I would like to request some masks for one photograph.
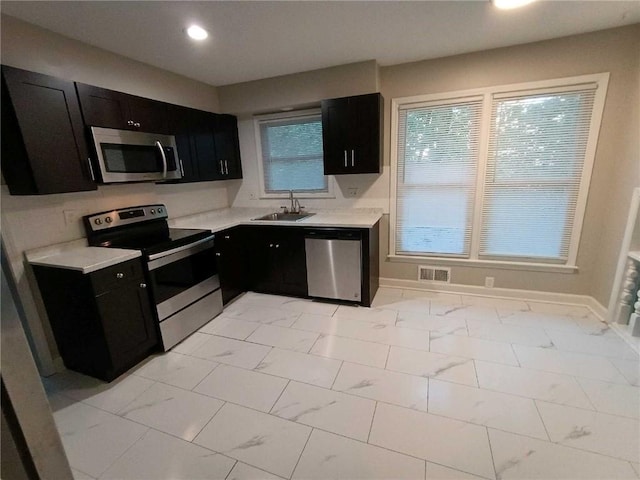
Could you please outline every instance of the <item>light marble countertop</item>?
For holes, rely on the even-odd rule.
[[[86,238],[69,242],[63,243],[24,252],[28,262],[33,265],[56,267],[79,271],[84,274],[89,273],[120,263],[136,258],[141,257],[141,251],[115,248],[92,247],[88,246]]]
[[[272,208],[225,208],[168,220],[170,227],[207,229],[216,232],[239,225],[255,225],[315,227],[371,228],[379,221],[382,215],[382,209],[318,210],[311,216],[298,221],[255,221],[254,218],[273,212]],[[63,268],[89,273],[110,266],[141,256],[141,251],[115,248],[92,247],[88,246],[86,238],[72,241],[32,250],[25,252],[25,257],[30,264]]]
[[[274,212],[274,208],[225,208],[177,218],[169,220],[169,226],[179,228],[195,228],[208,229],[215,233],[239,225],[255,225],[311,227],[369,228],[373,227],[382,217],[382,209],[350,209],[320,210],[312,211],[313,215],[297,221],[262,221],[253,219]]]

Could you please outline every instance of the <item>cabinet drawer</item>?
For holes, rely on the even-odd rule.
[[[105,268],[90,274],[94,291],[97,296],[130,281],[134,279],[142,279],[144,275],[141,260],[135,259]]]

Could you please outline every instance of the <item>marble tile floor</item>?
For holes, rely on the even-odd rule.
[[[43,380],[75,478],[82,479],[440,479],[640,479],[640,363],[638,353],[585,307],[519,300],[381,288],[371,309],[259,294],[248,292],[226,308],[225,312],[168,353],[156,355],[109,384],[69,371]]]

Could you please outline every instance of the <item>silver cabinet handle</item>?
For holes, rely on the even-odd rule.
[[[127,123],[129,126],[133,126],[134,124],[135,123],[131,120],[128,120]]]
[[[184,171],[183,163],[182,159],[179,159],[179,160],[181,175],[183,177],[185,176]]]
[[[230,239],[230,236],[228,235],[226,235],[225,234],[224,239],[228,239],[226,240]]]
[[[140,283],[139,287],[143,289],[146,289],[147,288],[147,284],[145,283]]]
[[[167,161],[163,146],[160,141],[156,141],[155,144],[158,148],[160,152],[162,160],[163,160],[163,178],[166,178],[167,174]]]
[[[353,148],[351,151],[351,166],[354,167],[355,165],[355,151]]]
[[[277,244],[276,243],[275,248],[279,248],[279,244]]]
[[[142,126],[141,125],[139,122],[135,122],[134,125],[134,126],[138,128]]]
[[[221,255],[221,253],[219,252],[217,252],[215,253],[216,257],[220,257]]]
[[[119,271],[116,275],[117,280],[118,279],[120,279],[124,278],[124,274],[120,272]]]
[[[89,171],[91,176],[91,178],[94,182],[96,181],[92,164],[90,157],[87,158],[87,159],[89,167]]]
[[[226,159],[225,162],[224,160],[225,166],[226,174],[229,175],[228,162]]]
[[[345,169],[348,165],[347,160],[347,151],[345,148],[344,153],[344,163]]]
[[[219,160],[220,167],[220,171],[223,176],[224,174],[224,169],[223,160]]]

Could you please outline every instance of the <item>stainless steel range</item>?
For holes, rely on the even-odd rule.
[[[164,351],[168,350],[222,312],[222,300],[214,250],[214,236],[209,230],[189,229],[174,229],[168,227],[166,206],[160,204],[119,209],[85,216],[84,222],[89,244],[93,246],[120,248],[141,250],[146,266],[146,276],[155,304],[160,333]]]

